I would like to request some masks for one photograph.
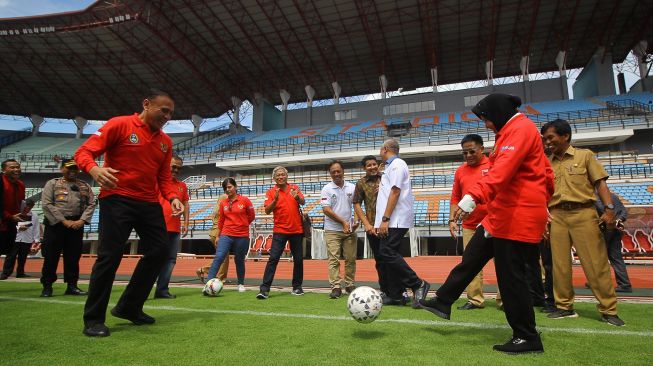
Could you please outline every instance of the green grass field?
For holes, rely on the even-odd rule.
[[[156,318],[157,324],[150,326],[135,326],[127,321],[107,316],[107,324],[113,333],[107,338],[88,338],[82,335],[82,311],[85,298],[63,296],[64,285],[55,285],[55,298],[39,299],[40,283],[0,282],[0,329],[3,365],[316,365],[320,364],[373,365],[526,365],[636,365],[651,364],[653,355],[653,306],[644,304],[619,304],[620,315],[627,323],[626,327],[613,327],[601,321],[593,303],[577,303],[576,309],[581,318],[552,320],[537,312],[536,317],[545,347],[544,354],[512,356],[492,352],[492,344],[505,342],[512,335],[503,315],[490,300],[485,310],[453,311],[451,322],[441,320],[428,312],[404,307],[384,307],[378,320],[370,324],[359,324],[349,317],[345,297],[331,301],[326,294],[308,293],[300,298],[285,292],[272,292],[269,300],[255,300],[256,291],[241,293],[227,289],[215,298],[203,297],[197,288],[175,288],[176,300],[152,300],[147,302],[145,311]],[[124,289],[120,286],[115,286],[110,309]]]

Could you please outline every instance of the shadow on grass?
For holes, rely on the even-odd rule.
[[[385,332],[374,330],[355,330],[352,334],[353,337],[361,339],[365,339],[369,340],[374,339],[379,339],[387,336],[387,333]]]

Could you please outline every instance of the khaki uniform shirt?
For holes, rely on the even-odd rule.
[[[356,184],[353,199],[353,203],[364,203],[366,216],[370,224],[374,225],[375,220],[377,196],[378,194],[378,189],[381,179],[381,175],[367,176],[361,177]]]
[[[48,181],[44,187],[41,198],[44,217],[46,225],[55,225],[67,219],[78,217],[89,225],[91,221],[96,204],[95,198],[91,188],[86,182],[78,179],[74,182],[65,181],[63,178],[56,178]]]
[[[214,245],[217,241],[218,235],[218,224],[220,212],[220,203],[222,200],[227,198],[227,196],[225,195],[220,195],[217,201],[217,204],[211,216],[212,222],[212,226],[208,234],[210,239]]]
[[[610,177],[596,158],[593,152],[587,149],[574,148],[573,145],[569,147],[561,159],[552,154],[549,158],[555,175],[555,191],[548,205],[550,208],[561,203],[575,203],[584,204],[596,201],[595,190],[595,186],[598,181]]]

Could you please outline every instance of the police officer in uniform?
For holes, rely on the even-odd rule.
[[[96,205],[94,196],[89,184],[76,178],[80,170],[73,159],[66,159],[62,161],[61,170],[63,177],[49,180],[42,191],[42,204],[45,226],[42,249],[44,259],[43,264],[41,282],[43,286],[41,297],[51,297],[53,293],[52,285],[57,279],[56,272],[60,256],[63,251],[64,261],[64,280],[67,284],[66,295],[87,295],[77,285],[79,274],[79,262],[82,250],[84,225],[90,223]]]

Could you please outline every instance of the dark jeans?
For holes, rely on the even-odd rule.
[[[4,264],[2,273],[8,276],[12,274],[17,261],[16,272],[16,276],[21,276],[25,274],[24,268],[29,250],[32,243],[15,242],[10,248],[6,256]]]
[[[45,225],[43,240],[41,251],[44,259],[42,270],[41,283],[47,287],[51,286],[57,279],[56,273],[60,257],[63,251],[64,275],[64,282],[73,285],[77,284],[79,277],[79,263],[81,256],[83,241],[83,228],[75,230],[65,227],[62,223],[55,225]]]
[[[460,296],[467,286],[490,259],[494,258],[496,272],[499,288],[503,301],[506,319],[513,330],[513,336],[528,340],[534,340],[539,337],[535,327],[535,318],[529,288],[526,263],[534,263],[539,254],[537,245],[499,238],[485,238],[483,226],[479,226],[463,253],[462,262],[453,269],[442,286],[437,291],[437,296],[444,304],[453,304]]]
[[[293,289],[301,287],[303,280],[303,250],[302,246],[303,238],[303,234],[287,234],[273,233],[272,244],[271,246],[269,260],[265,268],[263,280],[262,284],[260,286],[260,291],[264,292],[268,292],[272,284],[278,263],[284,249],[286,242],[290,241],[290,248],[293,259],[293,272],[292,285]]]
[[[217,246],[216,253],[209,270],[207,278],[215,278],[219,269],[223,262],[227,257],[232,247],[235,254],[235,260],[238,283],[240,285],[244,285],[245,269],[245,258],[249,249],[249,237],[220,236]]]
[[[408,230],[407,228],[390,228],[386,237],[380,238],[379,249],[379,259],[386,270],[387,276],[395,281],[389,281],[387,285],[388,287],[386,294],[390,297],[396,299],[401,299],[402,295],[406,288],[416,289],[421,285],[422,281],[407,263],[400,252],[400,247],[401,241]]]
[[[172,273],[177,260],[178,247],[180,236],[180,232],[168,232],[168,249],[166,262],[164,264],[159,273],[156,285],[156,294],[165,294],[169,293],[169,285]]]
[[[168,239],[162,209],[158,202],[144,202],[118,195],[111,195],[100,200],[99,233],[98,257],[93,267],[90,279],[89,292],[84,311],[84,324],[88,326],[105,322],[107,308],[115,275],[122,259],[124,248],[133,228],[140,238],[140,247],[144,250],[143,255],[137,264],[128,285],[117,303],[122,312],[134,315],[139,314],[153,286],[157,276],[167,257],[168,245]]]
[[[629,289],[632,288],[621,251],[621,245],[622,233],[618,230],[609,230],[604,232],[604,238],[607,246],[607,250],[609,261],[614,271],[617,284],[618,287]]]

